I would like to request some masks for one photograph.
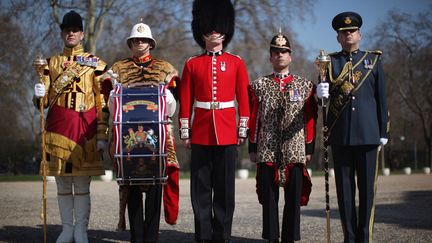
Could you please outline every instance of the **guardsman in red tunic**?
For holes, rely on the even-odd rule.
[[[200,55],[192,57],[185,63],[179,89],[180,105],[179,119],[180,127],[180,136],[184,144],[191,149],[191,198],[195,223],[195,239],[199,242],[230,242],[234,204],[234,193],[235,165],[237,158],[237,146],[243,143],[247,136],[249,115],[248,82],[248,76],[245,64],[241,58],[224,51],[234,32],[234,8],[229,0],[196,0],[193,4],[193,15],[192,26],[194,38],[205,51]],[[238,105],[238,114],[236,107],[236,100]]]
[[[101,90],[101,85],[100,81],[106,68],[106,64],[97,57],[89,53],[84,52],[81,42],[84,37],[82,19],[80,15],[74,11],[70,11],[64,16],[61,26],[61,36],[65,46],[62,54],[53,56],[48,59],[48,65],[44,71],[43,82],[35,85],[35,98],[43,98],[45,107],[49,108],[46,124],[46,150],[49,155],[49,162],[48,175],[56,177],[58,203],[63,229],[56,242],[88,242],[87,235],[87,229],[89,221],[90,207],[90,185],[91,177],[104,174],[100,151],[106,147],[108,110]]]
[[[251,111],[249,152],[251,161],[257,163],[257,191],[259,201],[263,208],[263,228],[262,237],[270,242],[279,242],[279,216],[278,209],[279,187],[283,187],[285,204],[283,212],[282,229],[282,242],[292,242],[300,240],[300,206],[307,204],[309,195],[311,191],[311,183],[306,167],[311,158],[314,149],[315,127],[317,115],[317,105],[314,97],[315,89],[312,82],[304,78],[290,73],[288,68],[291,61],[291,48],[287,37],[280,33],[271,39],[270,48],[270,61],[273,65],[274,73],[266,76],[261,77],[251,83],[250,90]]]

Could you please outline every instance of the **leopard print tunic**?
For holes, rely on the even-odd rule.
[[[305,110],[304,105],[313,88],[313,83],[302,77],[294,75],[292,80],[284,86],[284,92],[280,92],[280,84],[273,80],[273,75],[269,75],[260,78],[252,82],[251,86],[258,98],[260,105],[258,109],[258,117],[260,126],[258,133],[258,161],[277,163],[278,167],[277,177],[279,186],[283,187],[286,182],[286,175],[287,165],[291,163],[306,163],[305,140],[305,134],[304,130],[305,124]]]
[[[304,129],[305,125],[304,108],[305,103],[313,88],[313,83],[305,78],[295,75],[293,76],[293,80],[286,84],[284,93],[280,91],[279,83],[275,82],[272,75],[268,75],[260,78],[252,82],[251,86],[258,98],[260,105],[258,111],[258,116],[260,127],[257,135],[258,141],[258,158],[260,162],[268,162],[279,163],[282,165],[290,163],[306,163],[305,152],[305,135]]]

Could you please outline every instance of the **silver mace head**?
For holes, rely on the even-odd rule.
[[[41,55],[38,55],[33,62],[33,66],[36,70],[36,72],[40,75],[44,74],[43,73],[44,68],[48,65],[47,60],[41,57]]]

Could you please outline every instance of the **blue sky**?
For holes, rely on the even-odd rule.
[[[302,22],[296,21],[293,25],[293,27],[298,39],[309,53],[308,58],[313,59],[319,54],[319,50],[323,49],[327,52],[339,51],[340,47],[336,39],[336,34],[331,26],[331,22],[334,16],[341,12],[348,11],[353,11],[358,13],[362,16],[363,24],[361,29],[362,33],[361,49],[377,49],[381,48],[368,46],[369,36],[375,28],[376,24],[383,20],[389,11],[394,9],[403,12],[413,14],[428,10],[432,2],[431,0],[317,0],[314,7],[314,14],[315,18],[309,18]]]

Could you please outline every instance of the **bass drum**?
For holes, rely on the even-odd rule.
[[[166,105],[165,92],[166,86],[152,87],[127,88],[119,85],[114,88],[113,117],[114,164],[116,171],[116,179],[119,185],[144,185],[165,184],[167,179],[166,165],[167,161],[166,140],[168,118],[166,114]]]

